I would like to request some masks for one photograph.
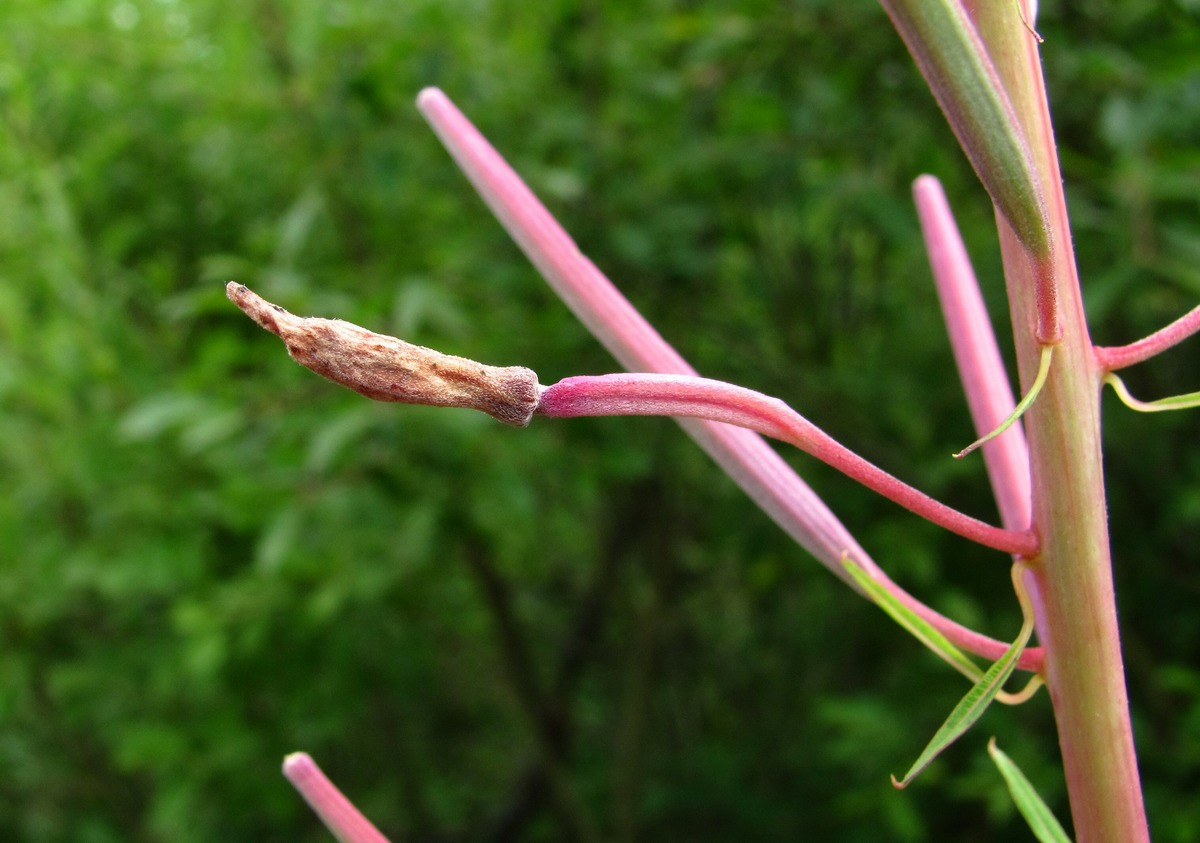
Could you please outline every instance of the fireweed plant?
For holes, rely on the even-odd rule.
[[[1113,372],[1156,355],[1200,330],[1200,307],[1141,341],[1115,348],[1093,345],[1086,326],[1040,63],[1035,4],[1008,0],[881,0],[995,206],[1023,400],[1014,400],[981,295],[941,186],[933,176],[920,176],[913,185],[916,207],[958,369],[979,440],[956,457],[980,446],[1002,522],[992,526],[940,503],[853,453],[777,398],[699,376],[581,251],[498,153],[439,89],[426,89],[416,104],[479,193],[553,289],[628,373],[571,378],[544,387],[529,368],[488,366],[433,351],[336,320],[296,317],[231,281],[226,293],[248,316],[283,339],[294,360],[375,400],[479,409],[508,424],[524,427],[535,416],[659,415],[676,417],[687,432],[802,547],[975,684],[896,785],[903,788],[996,700],[1015,705],[1046,684],[1054,710],[1075,832],[1079,840],[1124,843],[1149,839],[1132,735],[1115,607],[1100,449],[1099,393],[1107,381],[1132,408],[1162,410],[1199,404],[1198,393],[1144,404],[1132,398]],[[940,615],[892,582],[797,474],[762,440],[764,436],[790,443],[933,523],[1011,557],[1014,591],[1025,621],[1012,643],[995,640]],[[345,841],[385,840],[302,752],[286,758],[284,773],[338,838]],[[988,750],[1029,826],[1040,840],[1066,840],[1062,828],[993,738]],[[1003,690],[1015,671],[1031,674],[1021,691]],[[1041,646],[1027,646],[1035,630]]]

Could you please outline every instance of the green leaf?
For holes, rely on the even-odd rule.
[[[1196,392],[1163,398],[1148,402],[1141,401],[1133,397],[1129,392],[1123,381],[1116,374],[1110,373],[1105,377],[1105,382],[1111,386],[1123,403],[1132,409],[1142,412],[1159,412],[1171,410],[1178,410],[1194,408],[1200,406],[1200,392]]]
[[[872,578],[869,573],[846,555],[841,561],[846,570],[872,601],[882,609],[917,640],[971,681],[978,682],[984,675],[983,670],[967,655],[946,638],[942,633],[899,600],[883,585]],[[1010,705],[1016,705],[1027,701],[1043,683],[1040,677],[1035,675],[1022,691],[1014,693],[1000,691],[997,695],[997,701]]]
[[[999,749],[993,736],[988,745],[988,752],[1005,780],[1014,802],[1038,840],[1044,843],[1070,843],[1070,839],[1059,822],[1037,793],[1029,781],[1009,756]]]
[[[1033,631],[1034,616],[1021,576],[1026,566],[1018,562],[1013,565],[1013,581],[1022,609],[1024,621],[1016,640],[1002,656],[986,672],[981,679],[956,706],[902,780],[892,779],[894,787],[904,788],[946,748],[968,730],[981,716],[997,695],[1012,672]]]
[[[979,666],[930,624],[902,603],[882,585],[875,580],[847,555],[843,557],[842,563],[855,581],[880,608],[921,643],[969,679],[976,682],[982,678],[983,672]]]
[[[1047,380],[1053,356],[1053,346],[1047,345],[1041,347],[1039,368],[1034,381],[1028,392],[1017,405],[1009,416],[994,429],[968,446],[960,452],[953,454],[954,458],[961,458],[972,452],[1004,432],[1016,422],[1025,412],[1031,406]]]

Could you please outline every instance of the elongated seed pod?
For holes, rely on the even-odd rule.
[[[226,287],[227,297],[261,326],[282,338],[292,359],[318,374],[374,400],[448,407],[464,407],[482,411],[514,427],[527,425],[539,402],[539,387],[536,373],[524,367],[493,367],[419,346],[339,320],[297,317],[277,305],[269,303],[243,285],[230,281]]]

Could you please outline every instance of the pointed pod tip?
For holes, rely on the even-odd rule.
[[[227,298],[235,304],[241,309],[249,314],[248,307],[252,306],[261,299],[244,285],[235,281],[228,281],[225,288]]]
[[[422,89],[417,95],[416,102],[418,109],[425,111],[430,107],[436,103],[446,102],[447,98],[440,88],[433,86],[429,86]]]
[[[278,335],[282,335],[279,321],[281,317],[285,322],[292,317],[286,310],[263,299],[244,285],[234,281],[226,283],[226,296],[247,315],[263,328]]]
[[[920,174],[913,182],[912,188],[914,195],[920,196],[922,194],[941,191],[942,189],[940,181],[937,177],[930,174]]]
[[[283,774],[291,780],[310,771],[315,765],[311,757],[305,752],[293,752],[284,757],[282,768]]]

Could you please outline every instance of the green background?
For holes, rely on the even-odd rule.
[[[943,178],[1010,356],[991,208],[881,9],[874,2],[410,0],[21,0],[0,12],[0,839],[25,841],[329,840],[278,770],[285,753],[306,749],[394,841],[570,840],[591,829],[604,840],[1013,840],[1027,835],[983,749],[994,733],[1064,820],[1068,817],[1047,695],[1015,711],[998,707],[903,794],[891,788],[966,687],[786,539],[667,419],[538,420],[521,432],[474,413],[373,404],[303,371],[223,297],[224,281],[238,279],[296,313],[337,317],[496,365],[527,364],[546,382],[616,366],[558,303],[475,197],[412,105],[422,86],[440,85],[504,153],[593,259],[701,372],[778,395],[865,457],[969,513],[995,520],[980,460],[947,457],[972,439],[909,199],[911,179],[925,171]],[[1200,6],[1195,2],[1060,1],[1043,8],[1044,54],[1093,336],[1102,344],[1130,342],[1179,315],[1200,299]],[[1136,416],[1105,397],[1107,467],[1119,596],[1137,740],[1155,840],[1188,841],[1200,836],[1200,553],[1200,454],[1195,413]],[[1004,558],[941,532],[801,455],[787,456],[894,578],[939,609],[1000,638],[1019,626]],[[1128,374],[1134,394],[1148,398],[1199,389],[1194,342]]]

